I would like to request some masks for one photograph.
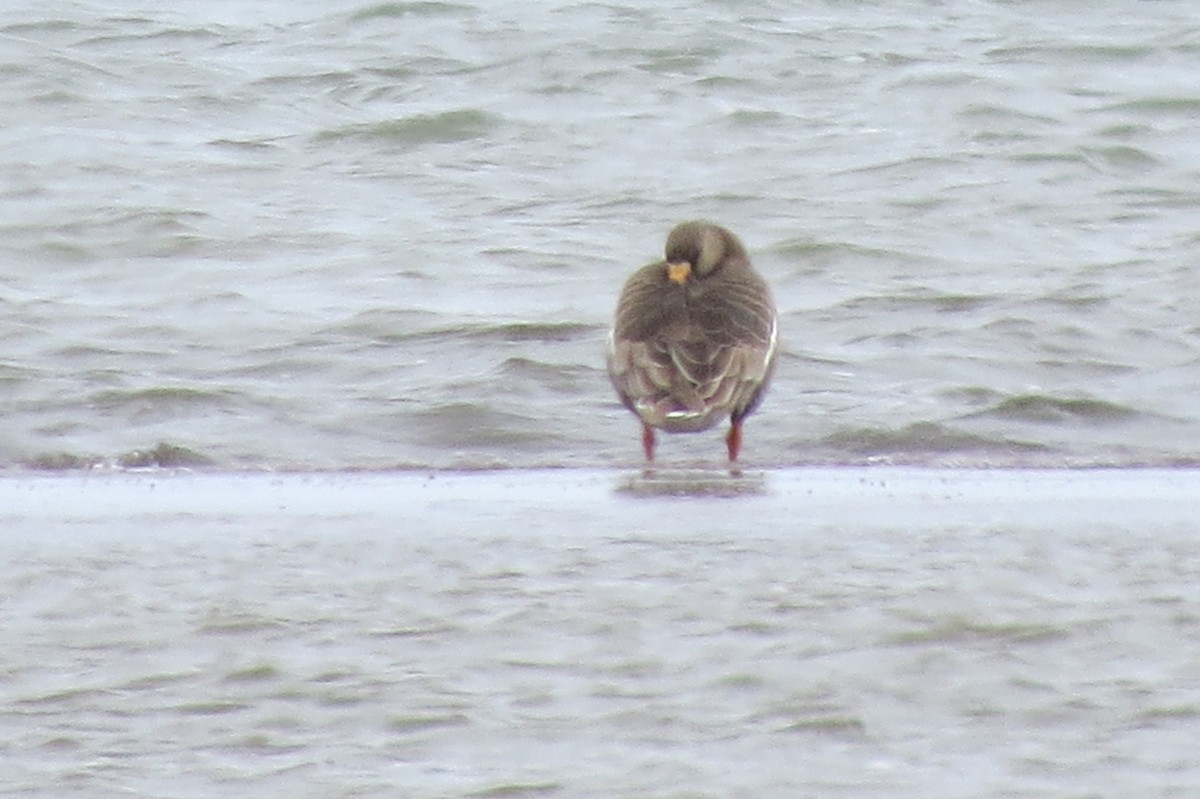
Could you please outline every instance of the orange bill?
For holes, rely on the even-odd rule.
[[[681,262],[668,262],[667,267],[668,276],[671,281],[681,285],[686,282],[690,275],[691,271],[691,264],[685,261]]]

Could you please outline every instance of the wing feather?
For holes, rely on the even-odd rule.
[[[762,279],[751,269],[723,269],[683,298],[683,292],[663,292],[661,283],[662,263],[648,266],[634,275],[623,289],[609,345],[609,374],[622,402],[651,426],[678,431],[708,429],[726,417],[741,419],[755,408],[771,376],[776,352],[777,322],[770,293]]]

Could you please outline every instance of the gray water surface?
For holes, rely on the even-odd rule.
[[[1186,0],[739,3],[322,2],[8,3],[0,12],[0,795],[33,797],[192,799],[225,796],[601,799],[1190,797],[1200,783],[1197,490],[1199,396],[1200,21]],[[781,306],[782,355],[772,391],[745,431],[746,484],[713,471],[703,492],[641,478],[636,424],[614,399],[603,371],[603,340],[619,287],[630,270],[656,257],[672,224],[696,216],[723,222],[743,237]],[[702,475],[725,451],[718,431],[661,442],[667,474]]]
[[[613,491],[614,470],[512,470],[476,474],[84,475],[0,479],[0,642],[0,788],[5,796],[176,799],[228,796],[601,799],[673,799],[1191,797],[1200,779],[1195,727],[1200,710],[1200,566],[1195,470],[948,470],[838,467],[772,472],[762,495],[639,498]]]
[[[601,3],[38,3],[4,9],[0,18],[0,412],[0,466],[188,465],[279,470],[611,465],[637,462],[637,426],[614,400],[602,369],[603,338],[618,288],[629,270],[658,256],[667,230],[682,218],[711,217],[741,234],[774,287],[782,313],[783,355],[771,396],[747,428],[746,460],[758,466],[883,461],[961,465],[1194,463],[1200,424],[1200,329],[1197,324],[1200,24],[1188,2],[963,3],[666,3],[649,8]],[[720,458],[717,432],[665,441],[662,457],[684,462]]]

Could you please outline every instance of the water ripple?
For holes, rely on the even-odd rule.
[[[544,10],[454,2],[346,2],[327,7],[256,5],[216,21],[202,5],[118,15],[71,6],[0,11],[5,128],[0,135],[0,297],[6,429],[0,435],[0,468],[180,465],[190,468],[359,469],[397,466],[623,464],[638,458],[635,437],[603,374],[604,335],[620,284],[630,269],[659,257],[665,230],[682,218],[711,217],[739,231],[774,288],[782,313],[780,368],[762,410],[750,421],[746,455],[764,465],[880,457],[924,462],[1173,463],[1195,457],[1198,328],[1191,312],[1198,163],[1191,120],[1197,110],[1195,24],[1173,3],[1027,15],[1006,4],[975,4],[936,24],[893,7],[828,7],[799,17],[770,2],[639,8],[582,2]],[[664,451],[685,461],[712,457],[712,437],[670,437]]]

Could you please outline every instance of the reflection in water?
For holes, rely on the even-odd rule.
[[[697,468],[687,469],[649,469],[620,477],[615,488],[617,493],[640,497],[674,496],[693,497],[729,497],[766,494],[767,490],[766,473],[759,471],[729,470],[715,467],[710,469]]]

